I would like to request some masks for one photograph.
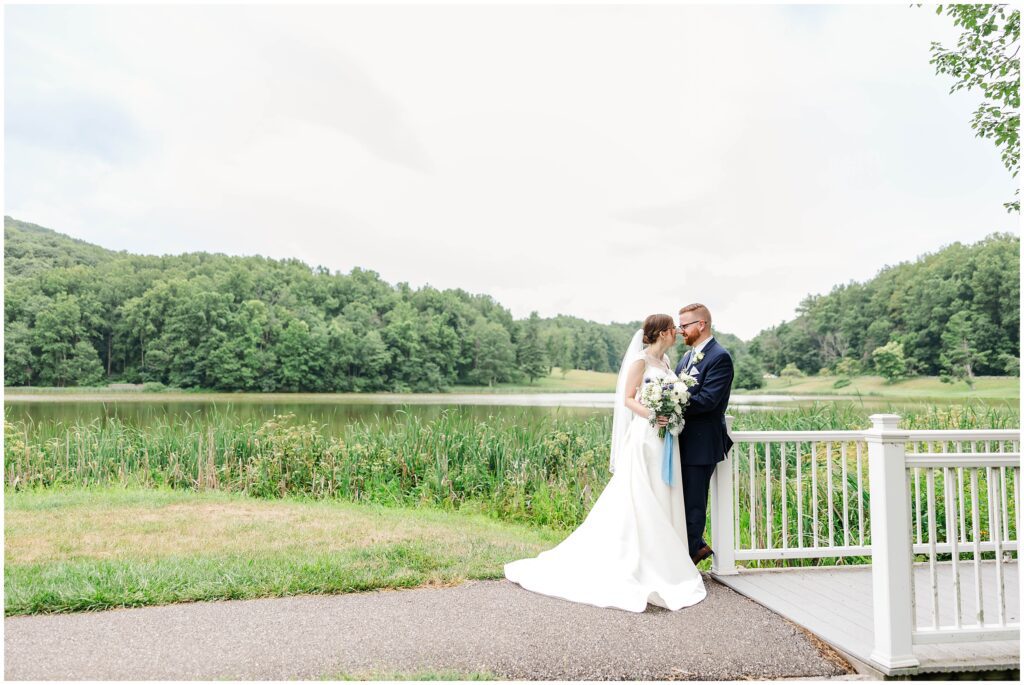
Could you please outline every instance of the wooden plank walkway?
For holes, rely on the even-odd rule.
[[[872,588],[871,567],[852,566],[749,570],[743,568],[737,576],[713,576],[718,581],[806,628],[841,651],[888,675],[912,673],[1018,669],[1020,662],[1020,640],[917,645],[914,651],[921,663],[920,668],[897,670],[891,673],[870,659],[873,643]],[[914,566],[918,627],[930,627],[933,613],[929,565],[925,563]],[[1017,562],[1003,564],[1007,623],[1020,623],[1020,585]],[[951,624],[953,617],[953,589],[951,568],[949,562],[937,564],[940,623]],[[986,625],[997,622],[995,561],[982,562],[983,599]],[[960,569],[964,623],[975,623],[974,563],[960,562]]]

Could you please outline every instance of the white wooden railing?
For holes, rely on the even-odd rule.
[[[888,668],[916,667],[913,644],[1020,638],[1020,623],[1007,620],[1006,563],[1017,564],[1020,521],[1020,430],[900,430],[897,415],[872,415],[872,428],[865,431],[730,431],[735,444],[728,459],[718,465],[712,483],[713,574],[736,574],[738,562],[829,558],[845,563],[871,563],[876,647],[871,658]],[[914,586],[915,556],[926,556],[929,582],[927,606],[918,606],[919,589]]]

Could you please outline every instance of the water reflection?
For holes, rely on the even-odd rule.
[[[275,415],[293,413],[299,422],[314,422],[327,425],[329,430],[338,430],[355,421],[375,423],[401,412],[418,416],[427,420],[435,418],[452,405],[436,404],[347,404],[296,402],[287,403],[275,402],[117,402],[104,401],[100,402],[18,402],[5,404],[5,416],[8,421],[25,421],[68,424],[97,422],[105,426],[113,417],[128,425],[144,427],[149,424],[187,419],[200,420],[228,416],[240,421],[263,421]],[[578,417],[602,416],[609,413],[608,408],[498,405],[464,405],[459,411],[482,420],[493,416],[531,418],[537,419],[549,416]]]
[[[490,417],[517,418],[525,420],[554,416],[569,418],[574,417],[608,416],[612,407],[613,393],[463,394],[396,395],[380,394],[353,395],[253,394],[162,394],[157,396],[140,393],[82,395],[54,394],[18,394],[5,396],[5,416],[8,421],[79,423],[99,422],[105,424],[115,417],[126,424],[140,427],[159,422],[173,422],[187,418],[201,419],[230,417],[242,421],[263,421],[277,414],[293,413],[300,422],[314,421],[336,430],[355,421],[375,423],[401,412],[429,419],[438,417],[446,408],[459,407],[460,413],[482,419]],[[778,411],[818,404],[852,405],[866,414],[908,408],[920,410],[930,406],[951,404],[946,401],[824,396],[732,395],[729,411],[733,415],[754,411]]]

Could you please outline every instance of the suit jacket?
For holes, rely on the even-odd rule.
[[[733,361],[727,350],[713,339],[704,347],[702,359],[694,365],[690,373],[695,376],[698,383],[689,389],[690,398],[684,414],[685,424],[679,438],[682,465],[712,465],[724,459],[733,444],[728,435],[725,419],[734,375]],[[677,375],[686,369],[693,353],[690,349],[676,368]]]

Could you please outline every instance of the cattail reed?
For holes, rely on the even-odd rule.
[[[298,422],[292,414],[277,415],[265,421],[236,418],[229,412],[161,418],[140,428],[113,417],[103,422],[5,421],[5,482],[10,489],[111,485],[235,491],[266,499],[293,496],[341,499],[398,506],[425,506],[476,511],[504,519],[568,529],[579,524],[609,479],[608,464],[610,416],[579,417],[528,413],[479,417],[460,408],[451,408],[428,420],[403,410],[374,422],[355,420],[338,433],[320,422]],[[843,531],[866,531],[866,502],[857,502],[858,482],[867,483],[866,453],[859,456],[854,444],[832,450],[830,463],[824,443],[770,454],[776,484],[784,473],[786,486],[772,490],[771,546],[782,547],[784,530],[788,540],[821,538],[821,543],[844,544]],[[862,430],[870,426],[869,411],[853,404],[829,403],[783,411],[737,414],[733,430]],[[908,429],[1018,427],[1018,410],[1011,406],[958,405],[949,407],[890,408]],[[754,502],[756,511],[764,513],[767,494],[761,475],[765,461],[762,445],[755,447],[756,478],[750,479],[747,455],[738,461],[738,502]],[[738,509],[740,545],[750,545],[751,521],[743,506]],[[754,527],[759,545],[768,543],[764,516]],[[941,506],[932,515],[942,536],[947,521]],[[830,475],[833,490],[830,508],[823,485]],[[811,501],[811,482],[819,483],[818,501]],[[990,518],[986,502],[982,508],[983,528]],[[802,491],[798,507],[798,466]],[[1007,512],[1011,526],[1016,516]]]

